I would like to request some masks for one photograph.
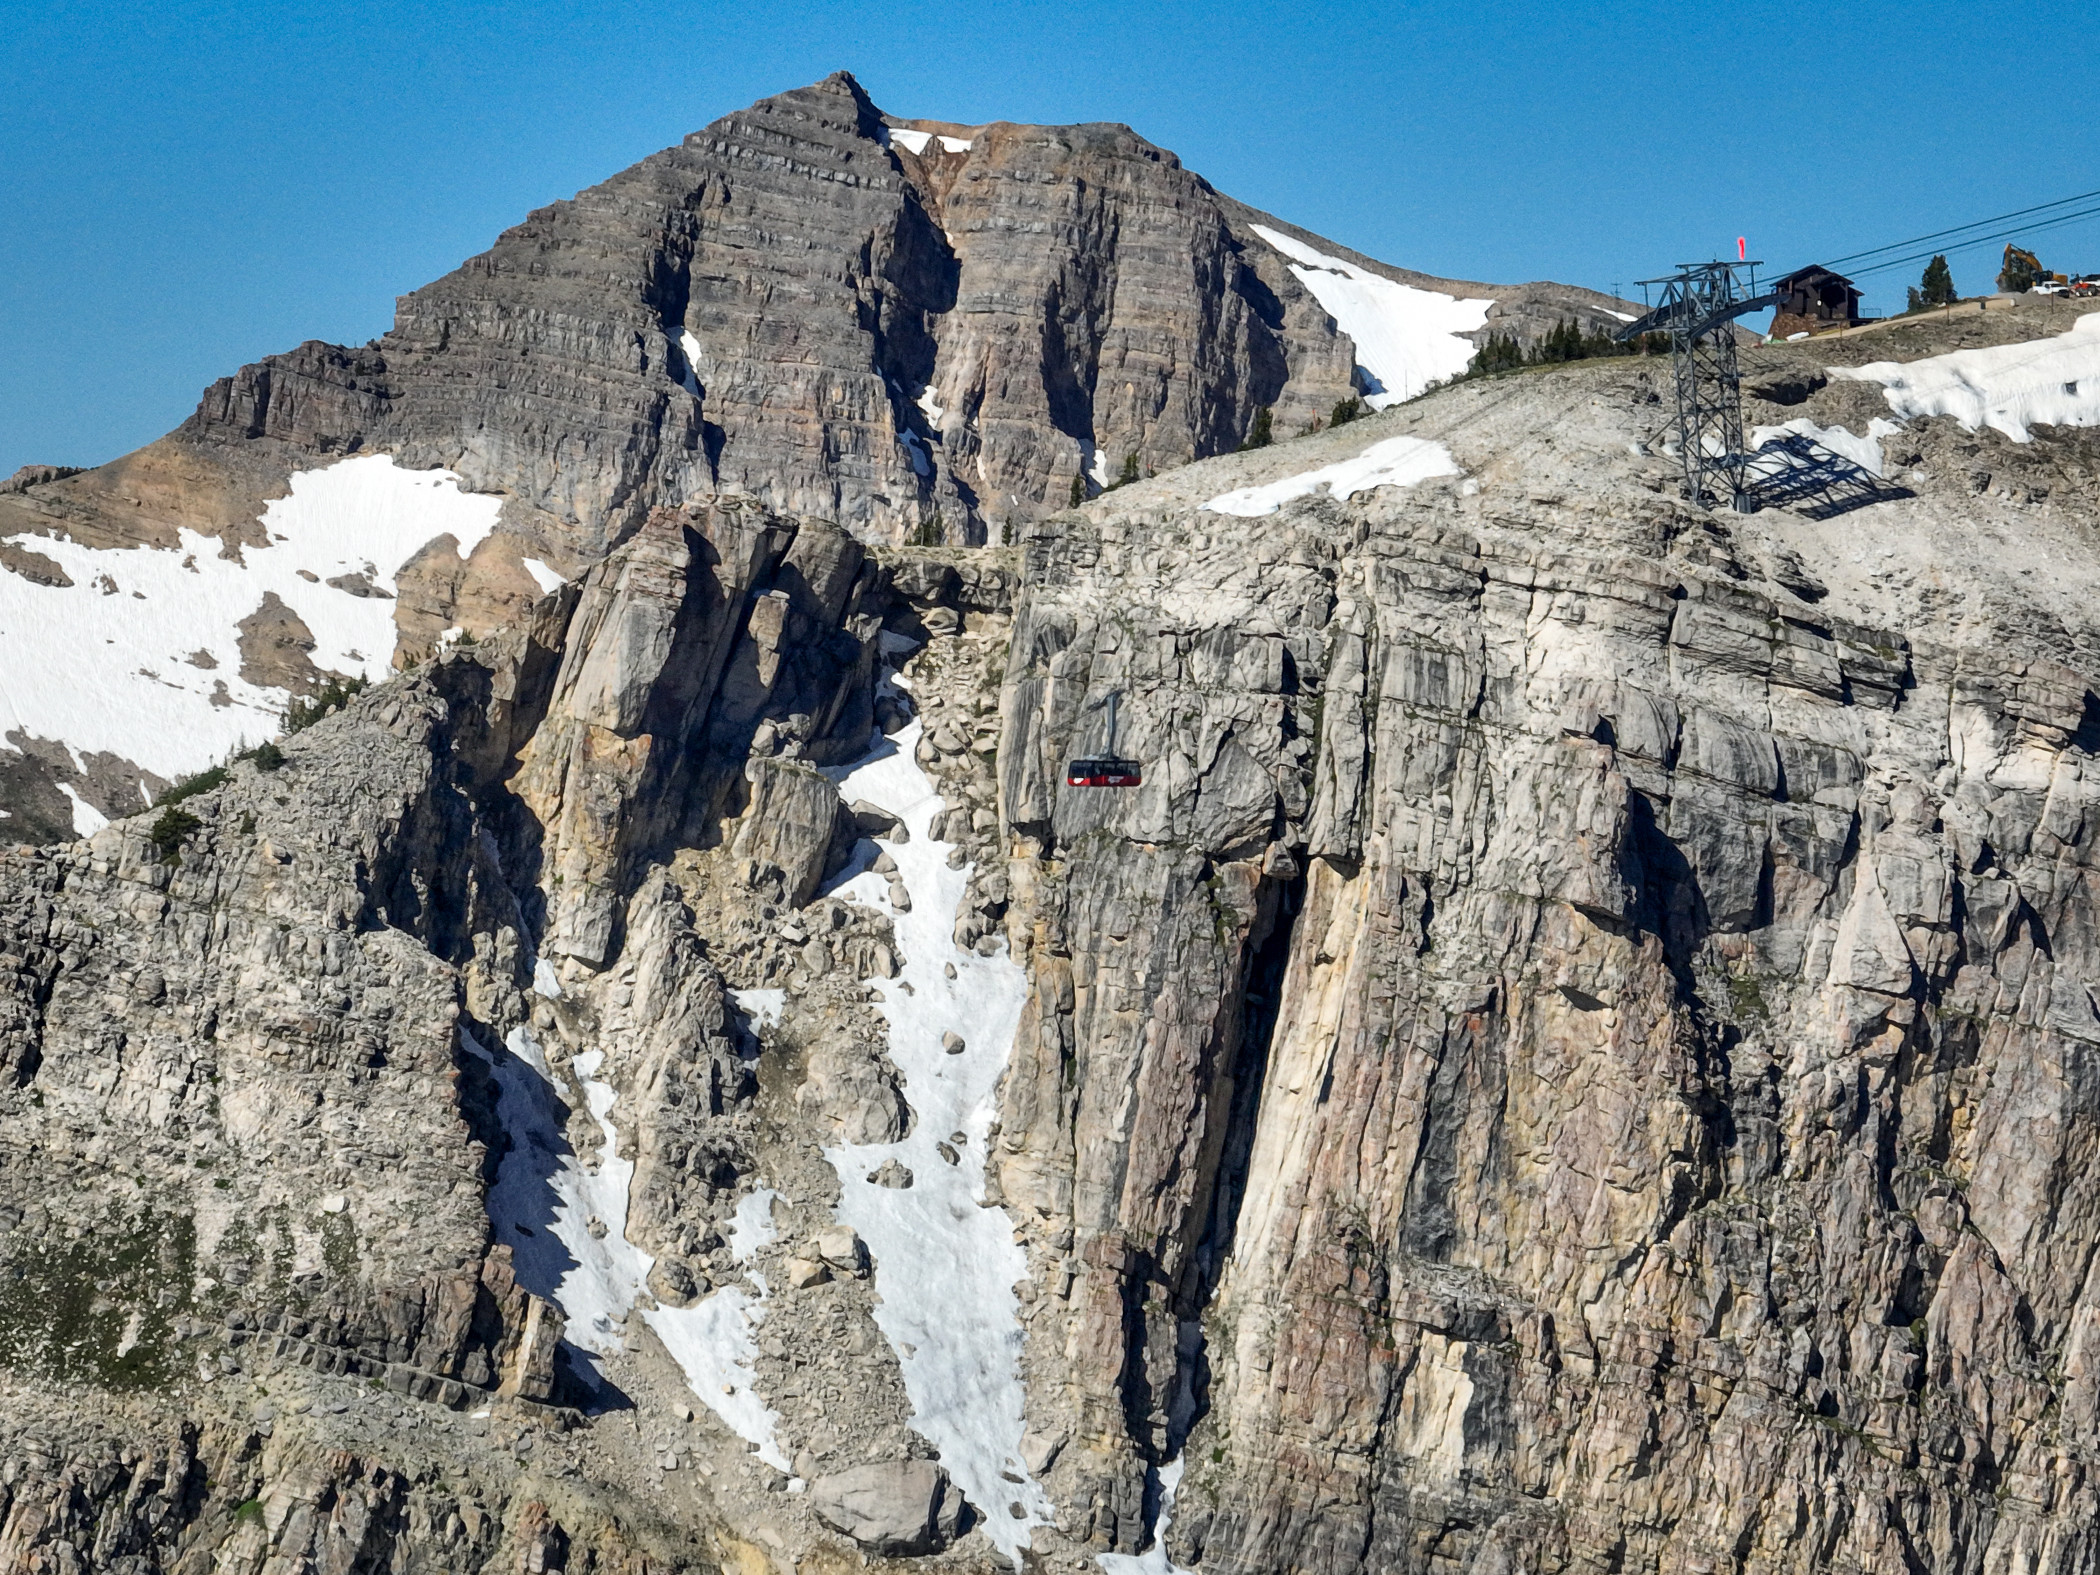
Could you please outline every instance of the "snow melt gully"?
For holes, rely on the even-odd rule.
[[[828,772],[848,800],[864,799],[900,817],[910,837],[885,844],[911,901],[907,912],[889,905],[886,878],[862,871],[830,894],[868,904],[889,916],[904,960],[898,979],[866,981],[881,991],[891,1056],[914,1116],[908,1136],[893,1144],[834,1145],[824,1152],[840,1179],[839,1219],[859,1233],[873,1257],[879,1298],[874,1318],[897,1355],[914,1412],[910,1424],[939,1450],[942,1467],[983,1517],[978,1529],[1018,1566],[1033,1526],[1053,1519],[1052,1504],[1023,1461],[1022,1332],[1015,1286],[1028,1272],[1005,1209],[986,1205],[984,1177],[998,1084],[1010,1053],[1027,993],[1026,973],[1003,949],[989,958],[954,946],[952,928],[972,870],[947,867],[951,844],[933,839],[932,822],[946,804],[914,758],[922,724],[916,720],[857,762]],[[880,1187],[869,1176],[891,1157],[913,1172],[910,1188]],[[959,1053],[948,1054],[942,1037],[951,1031],[964,1041]]]
[[[603,1138],[595,1170],[584,1167],[564,1137],[566,1104],[530,1028],[520,1026],[506,1038],[504,1056],[494,1055],[462,1028],[461,1047],[488,1065],[498,1088],[498,1117],[511,1141],[486,1202],[495,1238],[511,1246],[518,1282],[563,1309],[569,1343],[600,1358],[623,1350],[625,1321],[644,1291],[654,1257],[629,1241],[625,1231],[634,1163],[619,1156],[616,1129],[610,1118],[617,1092],[594,1075],[602,1066],[602,1051],[580,1053],[570,1063]],[[725,1286],[687,1308],[650,1307],[643,1316],[685,1373],[690,1389],[738,1435],[756,1446],[759,1458],[785,1473],[790,1468],[774,1434],[777,1416],[756,1393],[756,1328],[763,1320],[768,1288],[761,1274],[746,1269],[756,1295],[741,1286]],[[731,1258],[743,1263],[773,1238],[773,1191],[760,1187],[740,1201],[728,1233]],[[536,970],[535,989],[556,997],[561,989],[543,962]]]
[[[857,762],[828,772],[849,798],[867,799],[901,818],[910,839],[886,845],[911,901],[907,912],[890,906],[887,879],[862,871],[829,894],[875,907],[891,918],[904,962],[897,979],[866,981],[882,990],[890,1051],[914,1115],[910,1134],[897,1144],[839,1145],[825,1151],[841,1182],[837,1217],[860,1235],[875,1262],[878,1325],[896,1353],[914,1409],[910,1424],[934,1445],[949,1476],[980,1513],[979,1530],[1019,1567],[1033,1526],[1051,1521],[1054,1508],[1023,1462],[1022,1332],[1015,1289],[1028,1267],[1003,1207],[986,1206],[984,1176],[998,1087],[1028,993],[1025,971],[1004,951],[989,957],[955,947],[951,930],[972,870],[947,866],[952,844],[933,839],[932,821],[947,805],[913,757],[922,727],[916,720]],[[602,1053],[578,1054],[571,1065],[604,1138],[595,1170],[587,1170],[565,1143],[558,1086],[529,1028],[516,1029],[497,1056],[462,1029],[462,1047],[489,1066],[499,1088],[499,1118],[513,1140],[488,1201],[497,1239],[512,1244],[521,1284],[561,1305],[573,1343],[600,1356],[622,1349],[624,1321],[642,1295],[653,1259],[625,1237],[632,1164],[618,1155],[614,1089],[597,1078]],[[642,1315],[683,1370],[694,1393],[771,1465],[789,1470],[775,1435],[776,1415],[756,1392],[754,1333],[770,1291],[749,1269],[756,1296],[728,1285],[688,1309],[650,1308]],[[742,1262],[772,1237],[773,1191],[760,1187],[740,1202],[730,1234],[732,1256]],[[777,991],[736,991],[739,1006],[763,1022],[782,1008]],[[885,1189],[866,1178],[889,1157],[913,1171],[913,1187]],[[553,998],[562,990],[552,967],[536,965],[535,990]],[[953,1055],[943,1042],[950,1032],[964,1041]]]

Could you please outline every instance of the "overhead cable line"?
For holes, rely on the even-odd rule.
[[[1862,277],[1927,261],[1933,256],[1959,252],[1977,246],[1993,246],[2009,241],[2027,239],[2078,222],[2100,216],[2100,205],[2068,214],[2063,214],[2012,230],[1980,235],[1964,241],[1939,246],[1912,254],[1876,262],[1852,270],[1852,277]]]
[[[1916,237],[1831,259],[1825,266],[1833,267],[1850,262],[1858,262],[1888,252],[1960,235],[1967,231],[1983,229],[2016,219],[2100,197],[2100,189],[1977,221],[1973,221]]]

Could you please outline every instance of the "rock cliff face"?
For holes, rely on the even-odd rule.
[[[2045,456],[1935,425],[1900,440],[1918,494],[1821,526],[1781,512],[1725,521],[1677,502],[1637,446],[1657,424],[1644,379],[1601,369],[1531,390],[1468,389],[1426,403],[1408,430],[1442,436],[1469,477],[1343,505],[1318,497],[1244,528],[1189,505],[1224,483],[1200,471],[1035,539],[1007,689],[1004,801],[1033,910],[1034,997],[1005,1091],[999,1179],[1070,1243],[1070,1296],[1033,1330],[1032,1403],[1075,1420],[1058,1483],[1080,1530],[1123,1543],[1154,1509],[1140,1466],[1183,1460],[1169,1551],[1201,1570],[1468,1568],[2077,1568],[2090,1559],[2096,1410],[2086,1382],[2093,1216],[2081,1176],[2095,1128],[2076,1068],[2099,1040],[2091,920],[2092,625],[2076,610],[2094,501],[2089,434],[2054,435],[2053,492],[2015,483],[1965,504],[1964,465],[2041,467]],[[1148,787],[1110,799],[1053,787],[1085,703],[1118,686]],[[1816,395],[1815,419],[1850,414],[1857,392]],[[2078,564],[2050,594],[2033,577],[2049,560]]]
[[[1678,497],[1653,372],[1615,361],[1458,386],[1306,440],[1203,461],[1026,524],[1017,547],[896,548],[745,495],[654,508],[583,572],[477,643],[453,642],[179,806],[0,862],[0,1569],[849,1570],[870,1556],[961,1569],[1405,1570],[2087,1570],[2096,1562],[2096,1048],[2094,519],[2100,460],[2091,432],[2040,428],[2030,444],[1921,419],[1879,436],[1890,480],[1854,512],[1711,513]],[[1862,428],[1886,403],[1792,347],[1745,354],[1756,419]],[[1067,788],[1064,761],[1101,748],[1111,692],[1139,789]],[[1919,353],[1964,328],[1922,324],[1874,349]]]

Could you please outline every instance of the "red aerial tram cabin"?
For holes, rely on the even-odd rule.
[[[1118,757],[1077,758],[1069,762],[1065,784],[1074,787],[1127,788],[1141,786],[1142,778],[1140,763],[1132,759]]]
[[[1069,760],[1065,780],[1067,786],[1090,788],[1135,788],[1142,784],[1141,766],[1137,760],[1116,755],[1118,691],[1110,691],[1104,702],[1107,712],[1107,753],[1101,756],[1076,758]]]

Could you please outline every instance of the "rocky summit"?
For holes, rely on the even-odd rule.
[[[180,434],[101,471],[27,478],[10,493],[4,579],[151,620],[146,554],[205,587],[309,553],[214,672],[301,703],[217,769],[0,853],[0,1571],[1052,1571],[1067,1575],[1576,1571],[2088,1571],[2100,1562],[2100,928],[2100,436],[2076,387],[2100,373],[2100,314],[2036,297],[1741,353],[1761,507],[1735,513],[1684,496],[1664,362],[1613,356],[1443,382],[1338,327],[1358,297],[1441,315],[1410,344],[1429,366],[1473,287],[1401,277],[1238,207],[1125,130],[892,121],[843,76],[742,112],[527,225],[402,307],[395,334],[355,353],[312,345],[220,384]],[[84,803],[91,762],[51,744],[42,790]],[[1138,763],[1135,787],[1072,786],[1068,764],[1113,753]],[[300,611],[301,584],[326,588],[364,622]],[[329,657],[388,639],[378,683]]]
[[[1563,322],[1616,327],[1605,296],[1556,284],[1492,287],[1395,270],[1232,200],[1122,125],[962,127],[887,117],[842,73],[731,115],[575,198],[540,210],[452,274],[399,300],[393,331],[361,348],[310,342],[216,382],[180,429],[144,449],[86,473],[29,466],[0,488],[0,680],[13,704],[0,761],[0,806],[36,838],[82,833],[273,732],[286,705],[342,673],[377,680],[453,638],[490,636],[639,529],[654,509],[727,494],[834,521],[865,543],[1017,544],[1029,523],[1117,482],[1233,450],[1259,431],[1300,432],[1349,398],[1388,403],[1462,369],[1489,332],[1534,341]],[[55,656],[98,700],[67,705],[39,691]],[[61,653],[35,637],[55,625],[74,633]]]

